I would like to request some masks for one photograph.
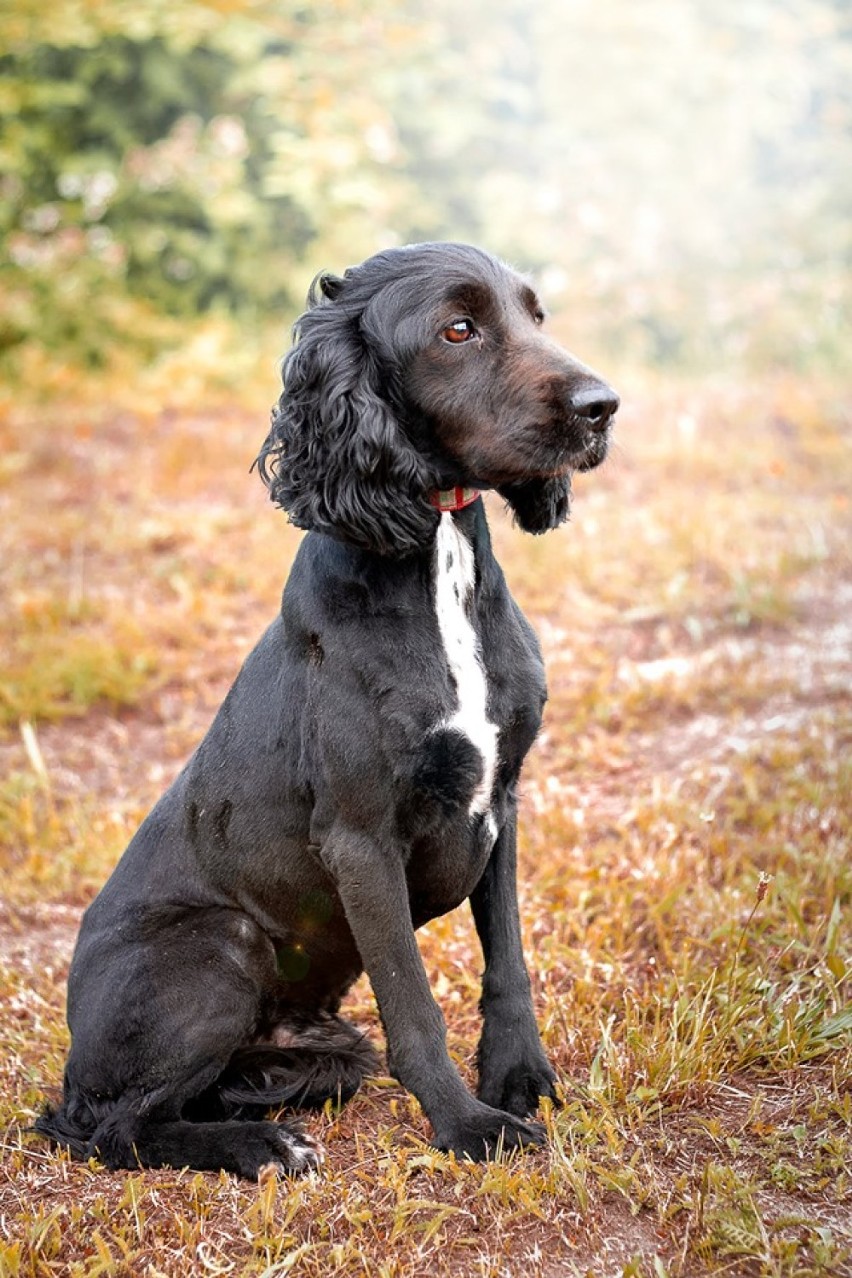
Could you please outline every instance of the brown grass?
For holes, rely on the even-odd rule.
[[[541,540],[521,537],[492,503],[495,540],[514,592],[542,635],[552,692],[545,727],[525,772],[521,858],[525,936],[543,1037],[559,1073],[566,1104],[548,1115],[548,1150],[484,1167],[433,1152],[418,1105],[390,1080],[374,1080],[346,1109],[310,1121],[329,1153],[321,1176],[256,1185],[184,1171],[111,1174],[55,1155],[25,1132],[46,1092],[59,1086],[65,1049],[64,980],[80,910],[98,888],[142,814],[178,769],[274,608],[298,538],[247,474],[275,388],[271,377],[253,380],[241,403],[168,403],[162,385],[107,409],[90,400],[4,408],[0,420],[0,629],[6,661],[0,699],[0,854],[6,898],[0,916],[3,1165],[0,1174],[0,1275],[414,1275],[807,1275],[852,1273],[850,928],[849,713],[849,405],[834,388],[780,381],[753,386],[619,382],[625,399],[616,454],[604,471],[579,479],[572,526]],[[481,959],[464,909],[421,933],[423,956],[448,1021],[450,1049],[470,1080]],[[360,981],[348,1008],[381,1041],[369,988]]]

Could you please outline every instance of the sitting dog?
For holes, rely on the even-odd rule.
[[[543,310],[530,284],[491,256],[467,245],[430,243],[381,252],[340,277],[324,273],[314,283],[283,370],[284,388],[258,463],[273,498],[308,535],[301,541],[277,617],[247,660],[197,751],[142,825],[84,918],[68,981],[68,1017],[72,1038],[61,1106],[44,1110],[36,1129],[83,1159],[95,1154],[109,1168],[184,1166],[255,1176],[268,1163],[292,1173],[316,1167],[322,1151],[298,1126],[266,1119],[271,1106],[309,1107],[350,1097],[379,1060],[363,1036],[337,1014],[342,997],[364,969],[373,985],[387,1041],[389,1071],[420,1100],[438,1147],[477,1159],[544,1140],[543,1127],[530,1119],[542,1096],[554,1098],[554,1074],[540,1043],[522,951],[516,888],[516,784],[547,696],[540,649],[492,553],[481,490],[497,489],[528,533],[553,529],[568,516],[571,474],[603,462],[619,400],[611,387],[542,334]],[[469,898],[484,955],[477,1098],[469,1093],[447,1055],[443,1017],[431,995],[414,930]]]

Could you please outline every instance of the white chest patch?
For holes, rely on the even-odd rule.
[[[464,734],[480,752],[483,762],[483,776],[473,795],[469,810],[470,815],[485,814],[493,838],[497,833],[489,809],[497,758],[498,727],[487,718],[487,682],[476,635],[468,615],[467,606],[474,586],[474,561],[471,545],[457,527],[450,513],[445,511],[441,516],[436,542],[434,569],[436,615],[447,663],[456,685],[458,705],[454,714],[438,726],[452,728]]]

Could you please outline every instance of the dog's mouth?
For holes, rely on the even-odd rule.
[[[569,452],[562,448],[557,455],[549,457],[539,454],[536,458],[521,462],[507,463],[501,459],[501,463],[495,464],[482,458],[472,464],[465,465],[458,473],[453,472],[450,479],[444,474],[434,485],[440,490],[460,483],[482,489],[494,488],[504,484],[512,484],[538,480],[569,479],[573,473],[591,471],[602,464],[608,453],[611,431],[604,434],[594,434],[579,448],[574,447]]]
[[[591,470],[597,467],[605,460],[611,443],[613,418],[610,417],[600,424],[590,428],[585,422],[572,421],[569,438],[561,440],[554,451],[558,451],[554,463],[549,467],[545,466],[544,478],[553,478]],[[549,436],[553,441],[553,433]]]
[[[463,449],[447,464],[437,466],[433,487],[440,490],[460,484],[485,489],[531,481],[569,478],[573,473],[593,470],[605,460],[611,443],[613,415],[591,426],[587,420],[572,417],[531,423],[504,442],[499,449],[488,439],[488,446]]]
[[[570,462],[570,470],[584,472],[594,469],[604,461],[608,453],[611,440],[611,418],[603,431],[590,431],[585,446],[579,454],[573,456]]]

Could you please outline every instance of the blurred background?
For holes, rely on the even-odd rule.
[[[55,0],[6,0],[0,40],[0,367],[13,381],[48,386],[69,369],[147,366],[175,348],[194,346],[197,361],[222,378],[237,320],[242,351],[274,328],[277,350],[316,269],[341,269],[386,245],[430,238],[474,240],[536,275],[567,339],[587,356],[688,370],[825,371],[839,362],[850,338],[852,23],[847,0],[643,0],[464,0],[311,0]]]

